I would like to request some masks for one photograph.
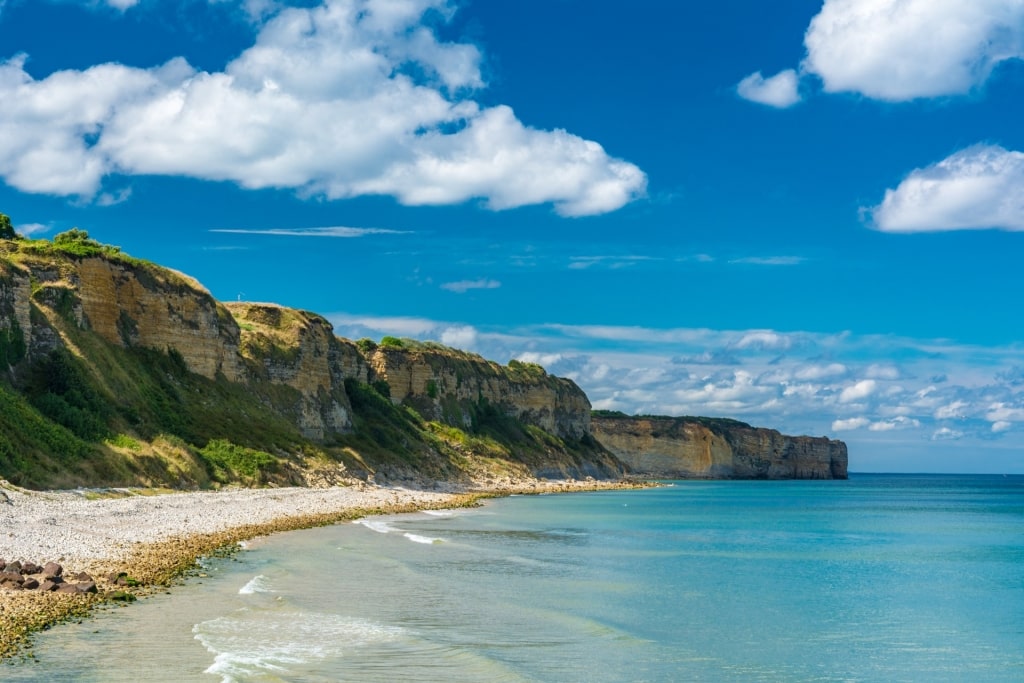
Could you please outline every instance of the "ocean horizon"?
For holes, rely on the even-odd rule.
[[[676,481],[654,489],[511,497],[489,501],[481,508],[394,515],[256,539],[232,557],[205,559],[198,573],[170,591],[37,636],[33,659],[3,665],[3,680],[16,681],[887,681],[1018,681],[1024,679],[1024,475],[886,474],[852,473],[848,481]]]

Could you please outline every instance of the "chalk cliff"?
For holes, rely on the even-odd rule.
[[[633,473],[659,478],[756,479],[847,479],[847,449],[843,442],[822,437],[787,436],[770,429],[755,428],[735,420],[702,418],[638,417],[605,414],[592,417],[594,437],[628,466]]]

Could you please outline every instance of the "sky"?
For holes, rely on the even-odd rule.
[[[500,362],[525,359],[578,382],[597,408],[645,414],[726,416],[789,433],[842,438],[849,446],[851,472],[1024,472],[1024,125],[1024,0],[723,0],[716,2],[569,0],[0,0],[0,208],[24,235],[46,238],[75,226],[129,253],[189,273],[220,299],[273,302],[321,313],[344,338],[400,336],[441,341]]]

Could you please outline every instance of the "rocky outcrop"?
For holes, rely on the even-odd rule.
[[[822,437],[786,436],[775,430],[756,428],[737,421],[693,418],[607,416],[595,416],[592,421],[595,438],[628,466],[635,474],[658,478],[753,479],[847,479],[847,449],[843,442]]]
[[[513,361],[507,367],[488,361],[479,356],[442,347],[424,344],[416,348],[377,346],[368,356],[372,379],[386,382],[393,402],[411,404],[426,418],[469,429],[482,410],[495,410],[503,415],[540,428],[563,439],[579,440],[590,436],[590,403],[584,392],[571,380],[548,375],[540,366]]]

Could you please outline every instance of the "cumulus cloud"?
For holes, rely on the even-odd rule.
[[[633,164],[609,156],[599,144],[562,130],[537,130],[522,123],[508,106],[483,107],[469,95],[482,85],[479,50],[471,44],[444,42],[420,22],[430,9],[450,14],[446,0],[326,0],[318,6],[282,8],[260,27],[255,43],[219,72],[198,71],[180,57],[152,70],[105,64],[35,79],[24,70],[24,55],[0,63],[0,172],[7,184],[27,192],[95,197],[106,178],[117,175],[170,175],[234,182],[245,188],[285,188],[334,199],[365,195],[389,195],[408,205],[454,204],[476,199],[495,210],[550,202],[561,215],[580,216],[613,211],[646,192],[646,175]]]
[[[441,284],[440,287],[445,290],[461,294],[474,289],[496,289],[502,285],[499,281],[488,279],[479,279],[477,280],[466,280]]]
[[[778,108],[789,108],[801,100],[798,90],[798,77],[795,69],[788,69],[766,79],[760,71],[751,74],[741,80],[737,86],[737,92],[740,97],[755,102]]]
[[[857,382],[853,385],[845,388],[841,391],[839,398],[840,403],[848,403],[858,401],[868,397],[876,391],[878,386],[876,381],[872,379],[866,379]]]
[[[777,107],[788,107],[799,101],[799,77],[807,76],[819,77],[826,93],[849,92],[891,102],[965,94],[981,86],[1000,62],[1024,57],[1024,2],[1012,0],[825,0],[820,12],[811,20],[804,37],[806,52],[798,73],[790,68],[766,79],[758,71],[745,78],[736,88],[741,97]]]
[[[871,210],[874,225],[881,231],[901,233],[994,228],[1017,231],[1024,231],[1024,153],[989,145],[977,145],[960,151],[933,165],[912,171],[895,189],[887,189],[882,203]]]
[[[898,101],[966,93],[984,83],[997,63],[1024,55],[1024,4],[1017,0],[826,0],[820,12],[811,22],[805,36],[807,55],[802,70],[820,77],[827,92],[856,92],[875,99]]]
[[[865,417],[854,417],[856,418],[842,419],[838,419],[833,421],[831,426],[832,430],[837,432],[842,431],[850,431],[863,428],[869,425],[871,421]]]

